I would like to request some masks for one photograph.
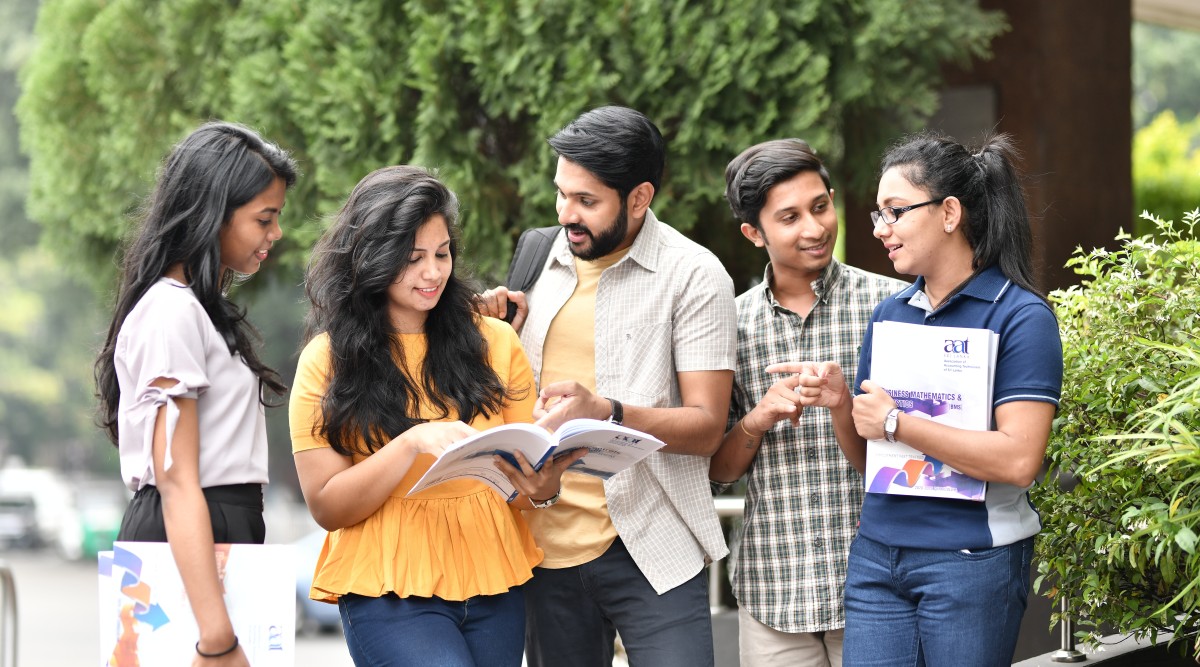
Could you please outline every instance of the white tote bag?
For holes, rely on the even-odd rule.
[[[168,543],[116,542],[112,552],[102,552],[98,557],[99,575],[100,666],[119,667],[190,664],[194,656],[198,629]],[[293,546],[283,545],[216,544],[215,556],[223,583],[226,605],[241,647],[254,667],[293,667],[295,649],[295,574]]]

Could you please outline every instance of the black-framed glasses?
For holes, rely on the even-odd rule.
[[[878,210],[870,212],[873,227],[882,222],[889,225],[895,224],[899,220],[900,216],[909,211],[932,204],[940,204],[948,197],[942,197],[911,205],[899,207],[884,207]]]

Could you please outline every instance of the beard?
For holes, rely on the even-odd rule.
[[[624,200],[622,200],[619,214],[608,228],[595,235],[592,231],[582,224],[575,224],[565,225],[568,230],[585,234],[590,240],[590,244],[578,250],[574,244],[568,244],[573,255],[585,261],[593,261],[612,253],[624,240],[628,231],[628,217]]]

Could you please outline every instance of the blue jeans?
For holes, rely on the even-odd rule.
[[[400,597],[390,593],[382,597],[370,597],[352,594],[340,596],[338,604],[348,649],[357,667],[430,667],[521,666],[525,619],[523,593],[519,586],[499,595],[471,597],[464,601],[449,601],[438,598]]]
[[[1027,603],[1033,537],[1009,545],[970,552],[889,547],[858,535],[850,549],[845,595],[846,624],[843,663],[847,667],[895,666],[900,667],[1010,666],[1021,621]]]
[[[527,600],[527,660],[530,667],[611,667],[615,633],[619,633],[631,667],[711,667],[714,662],[712,626],[707,587],[707,569],[702,568],[694,578],[660,595],[656,594],[618,537],[604,554],[586,564],[560,569],[536,568],[534,578],[525,585]]]

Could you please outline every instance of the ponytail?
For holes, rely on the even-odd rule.
[[[1019,153],[1007,135],[996,135],[987,138],[973,158],[979,166],[983,195],[980,207],[983,219],[979,225],[968,225],[976,228],[977,241],[973,244],[975,268],[980,269],[992,264],[998,264],[1005,276],[1020,286],[1044,298],[1043,294],[1033,286],[1032,251],[1032,233],[1023,188],[1014,164],[1019,158]]]
[[[972,150],[942,135],[926,132],[907,138],[888,151],[884,158],[881,172],[896,166],[910,183],[928,192],[931,199],[953,196],[962,204],[965,236],[973,253],[973,270],[977,272],[996,264],[1009,280],[1045,300],[1045,295],[1034,286],[1032,263],[1032,232],[1023,189],[1015,165],[1020,156],[1009,135],[999,134],[986,137],[978,150]]]

